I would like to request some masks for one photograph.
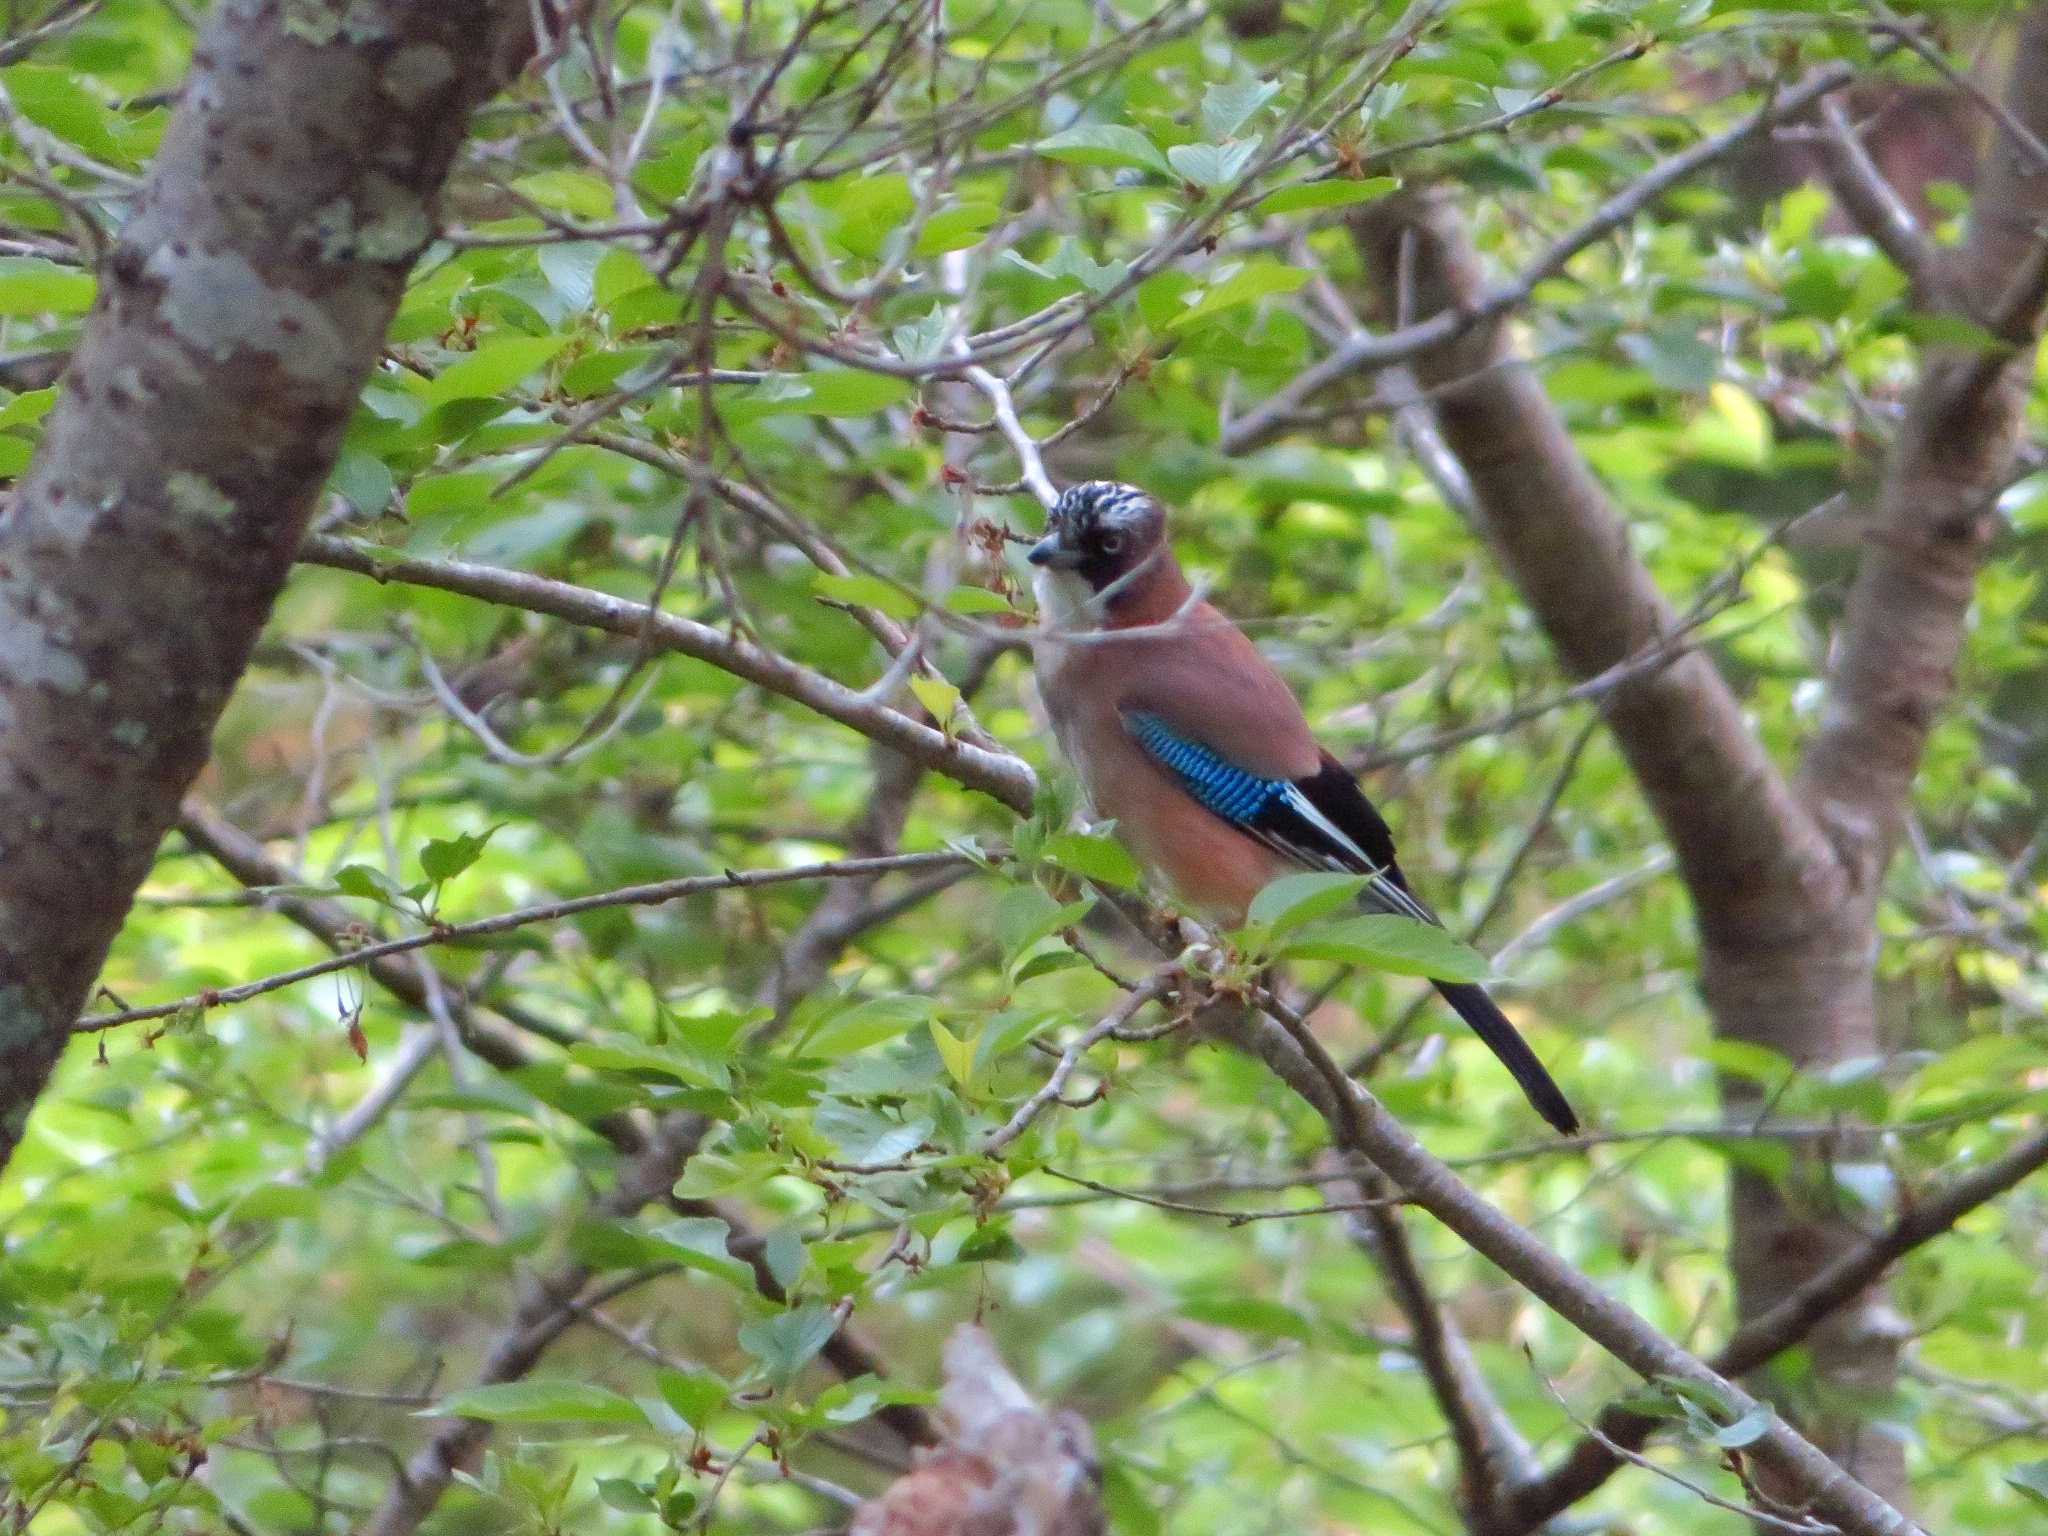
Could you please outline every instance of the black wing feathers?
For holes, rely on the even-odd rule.
[[[1294,781],[1307,800],[1397,885],[1406,891],[1407,883],[1398,866],[1394,842],[1390,828],[1349,771],[1325,750],[1321,755],[1321,767],[1315,775]]]

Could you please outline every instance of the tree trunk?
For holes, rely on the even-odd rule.
[[[212,730],[286,574],[413,263],[436,229],[436,201],[473,107],[511,76],[529,47],[527,0],[290,0],[237,0],[212,11],[160,152],[100,276],[99,294],[30,470],[0,522],[0,1166],[4,1166],[186,788],[206,759]]]
[[[1875,904],[1840,883],[1822,905],[1788,933],[1702,934],[1701,986],[1718,1038],[1764,1046],[1808,1072],[1880,1053],[1874,1004]],[[1797,1149],[1781,1177],[1741,1164],[1730,1170],[1728,1259],[1739,1327],[1766,1312],[1845,1251],[1862,1244],[1868,1213],[1846,1208],[1832,1170],[1868,1155],[1868,1139],[1847,1125],[1838,1141]],[[1811,1438],[1876,1493],[1901,1508],[1910,1500],[1902,1443],[1874,1427],[1894,1383],[1906,1329],[1879,1286],[1831,1312],[1805,1343],[1811,1367],[1794,1385],[1766,1367],[1755,1387],[1772,1395],[1802,1423]],[[1721,1085],[1726,1118],[1739,1122],[1768,1114],[1767,1098],[1775,1085],[1728,1073]]]
[[[1697,652],[1635,673],[1604,697],[1608,724],[1672,842],[1701,930],[1701,990],[1720,1038],[1765,1046],[1807,1073],[1880,1053],[1874,1006],[1878,886],[1894,849],[1929,730],[1949,696],[1975,580],[1996,528],[1995,497],[2013,471],[2023,395],[2048,285],[2048,170],[2037,149],[2000,130],[1986,149],[1969,238],[1921,300],[1992,332],[1998,347],[1931,349],[1894,449],[1829,676],[1829,707],[1795,777],[1769,759],[1713,663]],[[1642,657],[1670,638],[1677,618],[1629,546],[1627,523],[1578,454],[1555,408],[1497,320],[1423,353],[1414,360],[1446,444],[1466,470],[1482,528],[1570,670],[1584,678]],[[1739,1322],[1760,1316],[1860,1239],[1834,1170],[1870,1154],[1852,1128],[1835,1144],[1801,1150],[1785,1178],[1744,1166],[1730,1176],[1731,1266]],[[1908,1494],[1902,1445],[1873,1427],[1895,1377],[1905,1329],[1876,1286],[1817,1328],[1799,1384],[1768,1383],[1819,1444],[1873,1491],[1897,1506]],[[1405,195],[1363,209],[1351,223],[1383,317],[1396,324],[1479,307],[1486,280],[1455,208],[1442,195]],[[2048,7],[2033,7],[2018,34],[2006,98],[2012,113],[2037,138],[2048,131]],[[1734,1119],[1765,1113],[1768,1085],[1730,1075],[1722,1086]]]

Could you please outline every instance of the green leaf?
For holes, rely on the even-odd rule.
[[[1754,1443],[1767,1433],[1774,1419],[1774,1412],[1768,1405],[1758,1404],[1734,1422],[1719,1429],[1712,1437],[1715,1444],[1725,1449],[1741,1449]]]
[[[1167,172],[1170,164],[1150,138],[1132,128],[1113,124],[1091,124],[1076,126],[1040,142],[1035,148],[1040,156],[1066,163],[1102,167],[1128,167]]]
[[[608,309],[620,298],[645,288],[658,286],[658,279],[636,252],[609,246],[596,268],[593,277],[593,301],[601,307]]]
[[[710,1065],[693,1060],[684,1052],[627,1041],[577,1041],[568,1047],[570,1060],[593,1071],[623,1073],[631,1075],[648,1074],[699,1087],[726,1087],[715,1079]]]
[[[946,340],[951,323],[942,306],[934,304],[922,320],[893,327],[891,340],[898,355],[906,361],[927,362],[937,357]]]
[[[289,1219],[317,1220],[325,1207],[325,1195],[304,1184],[271,1183],[254,1189],[233,1203],[229,1217],[235,1222],[256,1222]]]
[[[801,1053],[837,1059],[896,1038],[917,1024],[927,1021],[934,1007],[928,999],[901,994],[870,999],[832,1017],[797,1042]]]
[[[1026,1255],[1024,1249],[1006,1227],[991,1223],[975,1231],[962,1243],[955,1256],[955,1263],[1013,1263],[1021,1261]]]
[[[1441,928],[1402,915],[1372,914],[1308,927],[1286,942],[1277,953],[1282,958],[1330,960],[1395,973],[1455,982],[1475,982],[1485,980],[1491,972],[1486,958]]]
[[[948,611],[967,616],[978,616],[1015,613],[1012,604],[999,593],[979,586],[957,586],[946,594],[942,604]]]
[[[1254,302],[1269,295],[1291,293],[1307,282],[1310,274],[1303,270],[1263,262],[1247,266],[1232,276],[1208,288],[1197,302],[1169,322],[1168,330],[1184,330],[1225,310]]]
[[[613,187],[606,181],[586,172],[557,169],[539,172],[515,179],[513,187],[539,205],[586,219],[610,219],[615,211]]]
[[[1119,842],[1106,835],[1063,831],[1047,838],[1042,852],[1046,859],[1075,875],[1125,889],[1135,888],[1140,882],[1141,873],[1135,861]]]
[[[962,1088],[971,1088],[973,1084],[977,1040],[956,1036],[934,1017],[928,1021],[928,1028],[940,1057],[948,1072]]]
[[[406,494],[406,511],[414,521],[423,521],[445,513],[465,511],[487,505],[500,477],[486,471],[466,471],[424,477],[414,480]]]
[[[1235,182],[1257,153],[1259,142],[1255,139],[1229,144],[1183,144],[1170,147],[1167,152],[1167,159],[1173,171],[1195,186],[1209,190],[1219,189]]]
[[[2048,1459],[2021,1464],[2010,1469],[2005,1474],[2005,1481],[2035,1503],[2048,1509]]]
[[[1051,257],[1042,264],[1030,261],[1014,252],[1005,252],[1006,260],[1042,278],[1075,282],[1091,293],[1101,294],[1121,283],[1129,275],[1129,263],[1121,261],[1098,262],[1080,248],[1078,241],[1067,239],[1060,242]]]
[[[1695,417],[1685,430],[1683,442],[1688,453],[1741,467],[1754,468],[1763,466],[1769,459],[1773,435],[1768,415],[1752,396],[1730,382],[1718,381],[1709,386],[1708,397],[1712,409]]]
[[[712,1416],[724,1408],[730,1391],[726,1383],[707,1373],[697,1372],[686,1373],[663,1368],[656,1373],[656,1387],[663,1400],[694,1428],[701,1432],[707,1429]]]
[[[914,673],[908,680],[908,687],[912,693],[943,729],[949,726],[962,701],[961,691],[947,680]]]
[[[424,1417],[460,1417],[495,1422],[534,1423],[569,1422],[645,1426],[645,1412],[629,1398],[590,1383],[556,1379],[531,1379],[469,1388],[455,1392],[437,1404],[414,1415]]]
[[[1202,127],[1207,138],[1216,141],[1232,139],[1244,124],[1280,90],[1280,84],[1247,77],[1213,86],[1204,95],[1201,112]]]
[[[1963,316],[1951,313],[1915,311],[1899,317],[1895,324],[1899,331],[1923,346],[1943,346],[1989,354],[2009,349],[2010,345],[1982,326]]]
[[[927,257],[973,246],[980,242],[983,233],[1003,216],[1001,206],[992,202],[962,203],[940,211],[927,220],[914,246],[916,255]]]
[[[79,314],[90,308],[97,288],[93,274],[40,258],[22,257],[0,257],[0,315]]]
[[[590,307],[595,299],[597,271],[608,254],[608,246],[596,241],[568,241],[542,245],[537,254],[538,265],[550,286],[570,310],[579,311]]]
[[[761,1363],[771,1382],[786,1384],[821,1351],[838,1330],[839,1323],[832,1308],[812,1303],[742,1325],[738,1331],[739,1346]]]
[[[388,905],[395,901],[399,893],[395,884],[381,871],[367,865],[351,864],[336,871],[331,878],[334,886],[344,894],[374,901]]]
[[[1356,179],[1327,179],[1280,188],[1259,201],[1252,210],[1255,215],[1266,216],[1327,209],[1376,200],[1399,188],[1399,180],[1391,177],[1372,177]]]
[[[865,175],[841,191],[836,208],[838,222],[835,233],[838,243],[854,254],[871,259],[879,256],[891,238],[903,228],[915,210],[917,200],[906,177],[899,173]]]
[[[57,392],[55,387],[25,391],[15,396],[0,407],[0,428],[30,425],[40,421],[54,404]]]
[[[753,398],[761,402],[755,409],[758,415],[806,415],[830,417],[865,416],[911,399],[915,388],[908,378],[850,369],[846,370],[823,370],[800,376],[787,395],[779,399],[762,399],[763,391],[757,391]]]
[[[394,479],[388,466],[377,456],[352,448],[344,448],[329,481],[332,490],[344,497],[358,514],[365,517],[380,517],[389,507],[394,488]]]
[[[922,608],[918,599],[895,584],[871,574],[854,572],[843,574],[821,574],[813,578],[812,588],[820,596],[848,605],[872,608],[893,618],[911,620]]]
[[[502,822],[479,834],[462,834],[452,838],[431,840],[421,852],[421,871],[435,884],[442,884],[463,873],[475,864],[490,841],[502,827]]]
[[[1367,882],[1367,876],[1322,872],[1285,875],[1267,884],[1254,898],[1248,911],[1248,921],[1281,933],[1335,912],[1354,899]]]
[[[31,122],[102,161],[125,164],[131,161],[116,133],[116,121],[103,104],[80,84],[80,76],[72,70],[40,65],[18,65],[0,72],[8,93],[17,109]]]
[[[653,1496],[638,1484],[624,1478],[597,1478],[595,1485],[600,1500],[609,1507],[631,1514],[657,1514],[660,1508]]]
[[[1756,1043],[1731,1039],[1712,1039],[1699,1042],[1694,1052],[1720,1072],[1775,1087],[1796,1075],[1797,1069],[1790,1059],[1778,1051]]]
[[[1184,1301],[1179,1309],[1180,1315],[1190,1320],[1249,1333],[1288,1338],[1304,1343],[1312,1342],[1312,1329],[1307,1319],[1294,1308],[1270,1299],[1247,1296],[1219,1296]]]
[[[446,368],[426,386],[423,397],[431,406],[468,398],[485,398],[499,396],[547,364],[567,343],[566,335],[531,337],[512,337],[491,342]]]
[[[1025,950],[1056,931],[1079,923],[1092,908],[1095,898],[1090,896],[1062,905],[1035,885],[1018,885],[1003,893],[995,905],[994,931],[1007,959],[1013,960]]]

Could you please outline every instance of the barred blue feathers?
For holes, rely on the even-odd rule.
[[[1288,781],[1263,778],[1231,764],[1203,746],[1180,737],[1157,715],[1135,711],[1125,716],[1127,727],[1144,750],[1177,778],[1186,790],[1205,808],[1235,824],[1244,825],[1256,819],[1290,787]]]
[[[1303,867],[1371,876],[1361,896],[1369,908],[1436,924],[1436,916],[1408,891],[1390,860],[1375,860],[1331,819],[1296,781],[1262,777],[1227,761],[1213,750],[1176,732],[1161,716],[1132,709],[1122,716],[1134,740],[1207,810]]]

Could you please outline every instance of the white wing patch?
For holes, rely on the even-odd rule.
[[[1349,854],[1356,863],[1349,863],[1326,852],[1313,852],[1275,837],[1274,845],[1297,861],[1334,870],[1367,874],[1370,878],[1363,895],[1374,904],[1391,913],[1434,924],[1439,921],[1430,910],[1386,876],[1382,869],[1347,835],[1334,825],[1295,785],[1289,784],[1280,797],[1289,810]]]

